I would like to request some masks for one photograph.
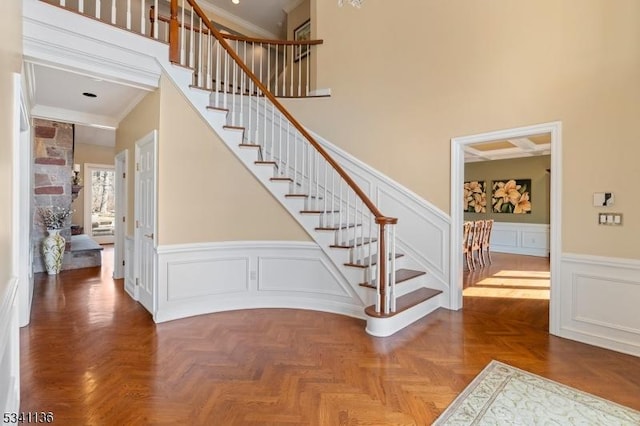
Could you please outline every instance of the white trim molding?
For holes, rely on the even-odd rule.
[[[158,87],[161,69],[155,57],[168,57],[168,46],[123,29],[116,28],[110,25],[72,13],[38,0],[23,0],[23,54],[27,62],[64,69],[147,90],[153,90]]]
[[[556,121],[546,123],[467,136],[452,138],[451,145],[451,241],[450,249],[451,304],[454,309],[462,309],[462,270],[463,197],[461,196],[464,180],[464,152],[466,147],[477,143],[518,138],[548,133],[551,135],[551,148],[550,241],[549,245],[551,254],[550,261],[551,280],[550,315],[550,333],[558,335],[560,328],[560,312],[565,309],[560,290],[560,263],[562,239],[562,122]]]
[[[309,242],[291,242],[243,241],[158,246],[157,251],[158,267],[157,310],[154,316],[156,323],[197,315],[231,310],[261,308],[286,308],[305,309],[336,313],[364,319],[364,303],[317,244]]]
[[[20,405],[19,331],[18,316],[18,300],[17,296],[18,286],[18,281],[17,277],[12,277],[12,279],[4,286],[5,290],[4,294],[0,294],[0,407],[3,413],[9,412],[17,412]]]
[[[640,260],[614,258],[567,253],[562,254],[562,298],[566,306],[562,310],[560,331],[559,336],[633,355],[640,356],[640,317],[638,313],[638,304],[640,300]]]
[[[505,222],[494,222],[490,240],[491,251],[495,252],[535,256],[546,257],[550,254],[549,243],[549,238],[550,228],[548,224],[507,223]]]

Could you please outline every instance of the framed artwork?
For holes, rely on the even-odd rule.
[[[492,190],[492,213],[498,213],[523,214],[530,214],[532,206],[531,203],[531,179],[511,179],[505,180],[493,181]]]
[[[294,31],[294,41],[306,41],[310,40],[311,34],[311,30],[310,19],[305,22],[297,27]],[[308,55],[310,52],[310,45],[294,45],[294,61],[297,62]]]
[[[485,181],[471,181],[467,182],[464,182],[464,198],[463,211],[466,213],[486,213],[487,198],[486,193],[486,185]]]

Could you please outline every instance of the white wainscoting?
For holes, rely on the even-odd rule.
[[[405,261],[413,268],[427,271],[427,286],[442,290],[445,294],[446,307],[450,308],[450,267],[449,263],[450,243],[450,216],[407,188],[341,149],[308,128],[310,133],[340,164],[367,195],[380,209],[385,215],[399,218],[396,230],[396,241],[398,248],[406,257]],[[252,117],[259,117],[269,123],[273,117],[270,111],[252,109]],[[245,102],[242,109],[248,115],[248,99],[239,99],[233,109],[241,111],[239,101]],[[280,127],[280,123],[275,122],[276,132]],[[288,129],[293,138],[294,132],[292,127]],[[302,150],[297,155],[302,156]]]
[[[634,260],[563,253],[561,263],[561,299],[562,306],[560,336],[634,355],[640,357],[640,260]]]
[[[0,294],[0,407],[3,413],[8,412],[17,412],[19,408],[20,398],[19,349],[19,335],[17,291],[18,283],[17,279],[13,279],[6,285],[4,294]]]
[[[154,320],[160,322],[208,313],[241,309],[264,308],[287,308],[308,309],[342,314],[364,319],[364,303],[317,244],[308,242],[254,242],[248,241],[159,246],[157,250],[158,266],[157,298],[158,302]]]
[[[316,139],[340,164],[354,179],[384,214],[399,219],[396,231],[396,242],[399,250],[410,259],[410,264],[428,272],[428,286],[442,290],[445,307],[450,308],[450,276],[449,265],[451,217],[410,190],[313,132],[309,131]]]
[[[494,222],[491,238],[491,251],[505,253],[545,257],[549,255],[550,251],[550,242],[549,240],[550,226],[547,224],[508,223],[502,222]]]

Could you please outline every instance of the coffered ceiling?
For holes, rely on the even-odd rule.
[[[543,134],[541,135],[536,135],[524,138],[491,141],[470,145],[465,148],[465,163],[474,162],[526,157],[545,155],[549,155],[551,151],[551,134]]]

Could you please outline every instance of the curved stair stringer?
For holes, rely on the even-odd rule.
[[[283,181],[274,181],[274,166],[269,164],[255,164],[260,158],[257,148],[244,144],[244,129],[236,127],[229,126],[227,120],[228,111],[221,108],[211,108],[210,99],[211,91],[190,87],[193,78],[191,69],[161,61],[164,70],[176,86],[205,121],[242,163],[300,224],[327,256],[356,294],[363,306],[375,304],[376,291],[363,285],[363,273],[361,269],[349,266],[349,250],[331,247],[334,237],[332,232],[316,230],[318,223],[317,215],[300,213],[305,210],[305,199],[298,197],[286,197],[290,192],[290,183]],[[400,330],[438,308],[445,305],[444,292],[438,288],[417,304],[386,318],[364,314],[358,317],[367,319],[367,333],[377,336],[388,336]],[[396,294],[407,299],[414,293],[426,288],[433,287],[434,278],[427,274],[409,278],[406,284],[397,287]],[[402,272],[398,269],[421,263],[404,256],[396,261],[396,275]],[[403,248],[403,242],[398,245]],[[398,303],[402,305],[401,297]],[[438,283],[437,287],[444,287]]]

